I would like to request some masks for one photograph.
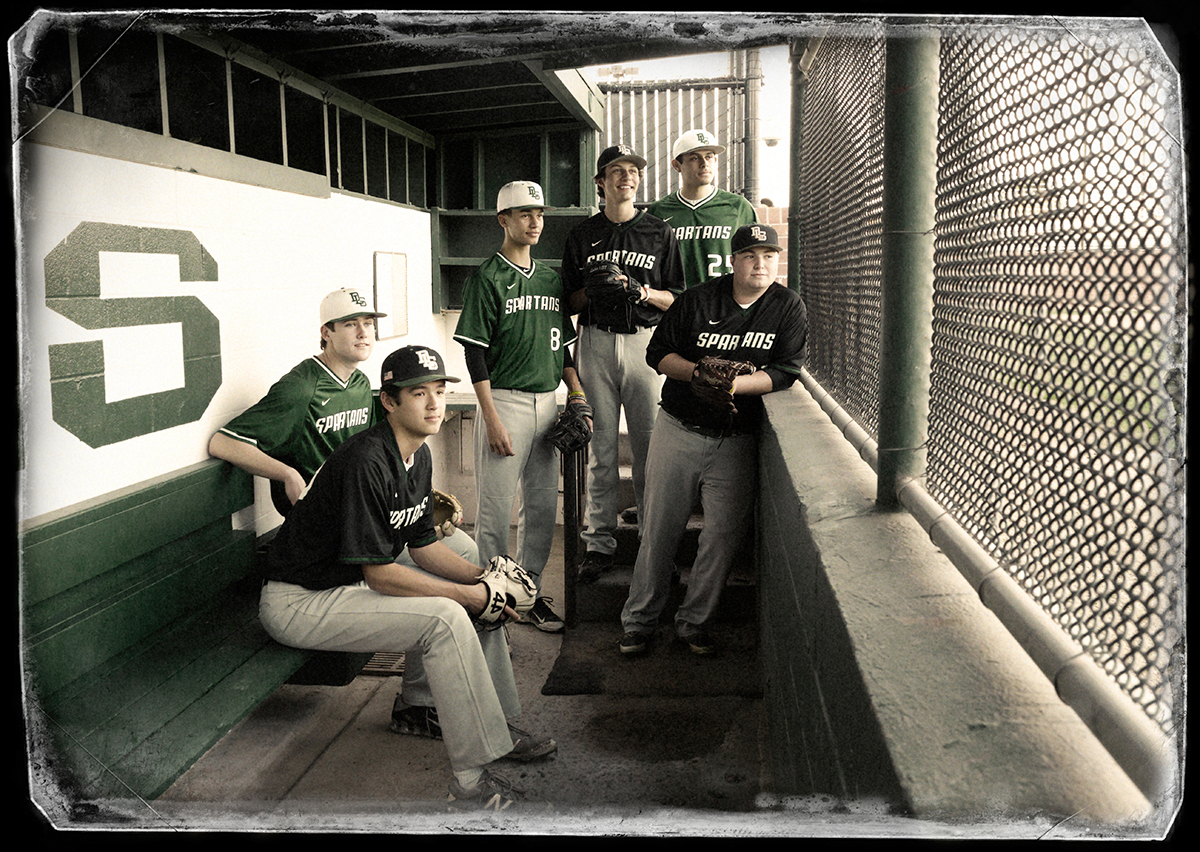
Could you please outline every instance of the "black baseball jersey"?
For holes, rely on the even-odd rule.
[[[386,420],[349,438],[331,454],[287,517],[270,545],[265,577],[319,590],[363,581],[363,565],[392,563],[406,546],[420,547],[436,542],[431,495],[432,463],[429,447],[423,444],[414,454],[412,468],[405,468],[390,424]]]
[[[610,260],[618,264],[626,274],[641,284],[652,288],[681,293],[685,287],[683,267],[677,239],[670,225],[640,209],[630,221],[614,224],[601,212],[575,226],[566,239],[561,273],[566,296],[584,287],[583,271],[588,262],[597,258]],[[633,305],[602,309],[589,305],[580,315],[581,325],[601,325],[625,331],[654,326],[661,320],[663,312],[650,306]]]
[[[655,331],[647,350],[646,361],[656,369],[667,354],[674,353],[694,362],[707,355],[748,362],[772,376],[775,391],[790,386],[798,377],[805,362],[807,330],[806,308],[799,294],[775,282],[751,305],[743,309],[733,298],[733,277],[731,273],[691,288],[677,298]],[[757,396],[736,396],[735,401],[738,412],[731,421],[727,415],[704,404],[692,392],[689,383],[668,377],[664,382],[660,404],[665,411],[688,425],[735,433],[756,431],[762,415],[762,399]]]

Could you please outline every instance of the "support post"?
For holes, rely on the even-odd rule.
[[[927,435],[933,286],[933,257],[937,155],[937,122],[940,40],[937,32],[922,29],[888,36],[884,88],[884,161],[880,369],[877,504],[888,509],[899,507],[898,488],[906,479],[923,475]]]

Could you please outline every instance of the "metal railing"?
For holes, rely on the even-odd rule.
[[[835,28],[810,41],[795,91],[802,97],[791,216],[802,248],[792,282],[805,297],[811,319],[809,371],[830,407],[848,412],[882,461],[880,413],[899,402],[927,412],[920,432],[905,449],[919,455],[915,480],[979,552],[1041,610],[1032,620],[1049,622],[1064,636],[1040,641],[1079,648],[1165,737],[1172,734],[1180,708],[1186,521],[1186,246],[1181,107],[1178,77],[1143,22],[1087,20],[897,29],[876,21]],[[934,216],[928,261],[931,295],[916,317],[925,375],[914,383],[886,380],[887,290],[904,271],[887,266],[899,194],[885,179],[885,154],[905,145],[932,145],[937,169],[929,188]],[[889,51],[909,50],[911,39],[933,40],[937,124],[926,141],[884,126],[888,99],[908,90],[910,81],[888,81]],[[1042,669],[1057,679],[1062,660]]]

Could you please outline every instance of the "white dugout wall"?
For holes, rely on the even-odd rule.
[[[430,216],[420,210],[345,193],[312,196],[39,144],[18,144],[18,301],[21,409],[19,514],[24,521],[206,460],[208,439],[219,426],[259,398],[277,378],[300,360],[319,351],[319,299],[342,285],[373,291],[377,253],[401,254],[407,273],[407,299],[398,292],[392,302],[407,307],[407,334],[380,340],[364,370],[377,388],[379,368],[388,351],[411,342],[436,347],[463,376],[459,347],[450,345],[455,319],[432,314],[430,282]],[[46,257],[83,223],[99,223],[119,229],[168,229],[192,234],[216,264],[215,280],[180,281],[179,258],[170,254],[100,252],[101,299],[194,295],[219,322],[221,380],[199,419],[93,448],[56,421],[51,402],[50,349],[57,344],[103,340],[105,404],[180,387],[183,381],[181,331],[176,323],[87,330],[46,305]],[[256,517],[236,520],[264,531],[278,523],[262,481],[258,481]]]

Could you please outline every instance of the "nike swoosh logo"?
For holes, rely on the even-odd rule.
[[[667,217],[663,219],[664,222],[668,222],[674,217]]]
[[[328,399],[325,400],[320,403],[320,404],[322,407],[326,405],[330,400]]]
[[[709,322],[708,320],[708,324],[713,325],[719,324],[723,321],[721,320],[716,320],[714,321],[710,320]]]
[[[508,285],[507,290],[511,290],[512,289],[516,286],[516,281],[512,284]]]
[[[603,240],[599,240],[591,243],[591,247],[594,247],[600,244]]]

